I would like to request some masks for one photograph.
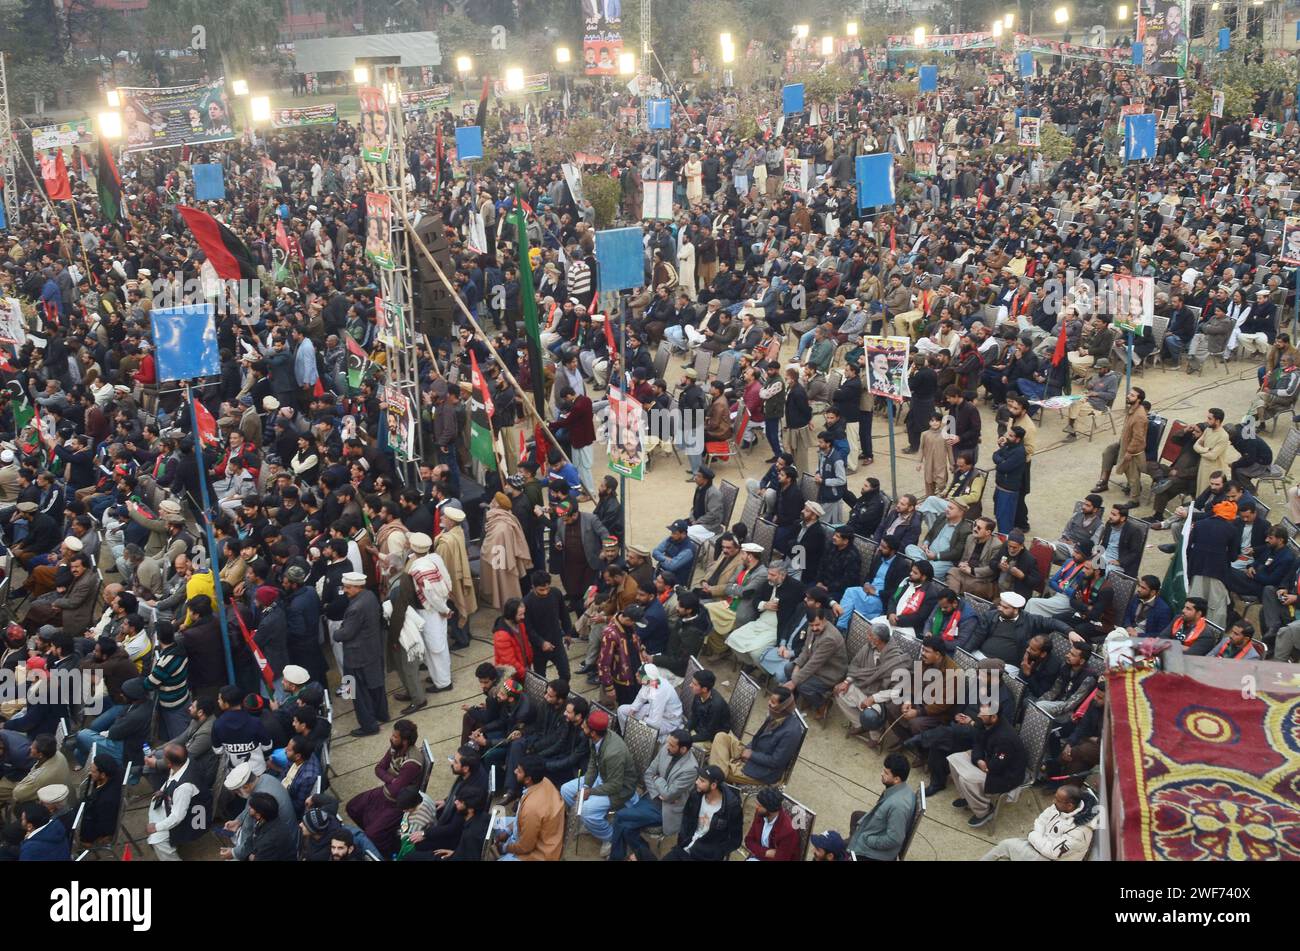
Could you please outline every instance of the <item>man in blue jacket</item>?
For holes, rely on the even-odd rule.
[[[802,721],[795,714],[795,700],[793,692],[783,686],[775,688],[768,697],[769,715],[747,746],[732,732],[720,732],[714,738],[710,749],[709,764],[721,767],[726,775],[726,782],[750,785],[770,785],[779,783],[797,754],[803,731]]]
[[[39,802],[24,803],[20,811],[20,818],[25,834],[19,857],[19,861],[71,861],[70,846],[66,829],[61,821],[54,821],[45,805]]]
[[[1172,611],[1161,595],[1161,583],[1159,577],[1152,575],[1146,575],[1137,580],[1134,594],[1126,608],[1122,625],[1130,636],[1158,636],[1161,631],[1168,627],[1172,618]]]

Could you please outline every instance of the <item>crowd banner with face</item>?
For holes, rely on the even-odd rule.
[[[224,141],[235,137],[225,82],[223,78],[210,83],[160,88],[126,87],[117,90],[121,100],[122,121],[125,140],[124,151],[129,152]]]
[[[382,89],[377,87],[362,87],[359,91],[359,122],[361,130],[361,156],[366,162],[388,163],[391,140],[388,107]]]

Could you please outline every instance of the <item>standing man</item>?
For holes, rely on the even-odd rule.
[[[1112,470],[1118,464],[1119,473],[1129,480],[1124,492],[1136,501],[1141,495],[1141,475],[1145,462],[1148,416],[1145,404],[1145,391],[1139,387],[1132,387],[1126,397],[1126,414],[1119,442],[1109,445],[1103,453],[1101,473],[1098,482],[1093,488],[1093,493],[1106,492],[1109,488],[1109,480]]]
[[[1209,483],[1212,472],[1229,472],[1232,464],[1239,457],[1239,453],[1233,448],[1228,434],[1223,425],[1225,414],[1221,408],[1210,408],[1207,412],[1206,423],[1203,431],[1193,446],[1194,450],[1200,458],[1197,474],[1197,493],[1203,493]]]
[[[331,619],[342,621],[333,639],[343,646],[343,670],[345,687],[351,686],[359,726],[350,733],[358,737],[376,735],[379,731],[380,723],[388,720],[387,695],[385,690],[384,637],[380,604],[375,594],[367,589],[365,575],[358,572],[346,572],[341,580],[346,599],[340,617]]]
[[[996,468],[994,504],[998,532],[1009,533],[1015,528],[1015,518],[1021,493],[1026,466],[1026,457],[1023,442],[1025,430],[1018,426],[1012,426],[999,441],[1000,448],[993,453],[993,461]]]

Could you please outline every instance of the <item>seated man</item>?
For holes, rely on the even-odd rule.
[[[957,645],[970,652],[999,659],[1006,664],[1019,663],[1030,640],[1034,635],[1048,633],[1061,629],[1063,625],[1055,620],[1032,615],[1022,610],[1025,600],[1015,592],[1009,591],[1002,594],[995,606],[995,611],[986,614],[978,620],[970,639],[964,642],[959,640]]]
[[[655,570],[672,572],[676,577],[685,581],[691,577],[694,567],[695,549],[688,539],[690,524],[687,520],[679,519],[668,525],[669,535],[653,551],[651,556],[655,565]]]
[[[693,672],[691,683],[692,700],[686,728],[692,744],[700,744],[707,750],[715,735],[731,731],[730,708],[726,699],[714,692],[717,677],[712,670],[703,669]]]
[[[558,861],[561,857],[564,843],[565,807],[562,797],[546,775],[546,764],[540,756],[529,754],[524,756],[514,770],[515,780],[522,790],[516,815],[512,817],[501,817],[497,823],[497,839],[502,861]]]
[[[1075,543],[1071,553],[1071,558],[1062,564],[1049,578],[1045,596],[1033,598],[1028,601],[1026,609],[1029,613],[1045,617],[1054,617],[1068,613],[1071,609],[1071,598],[1076,588],[1086,580],[1085,565],[1090,563],[1094,553],[1094,546],[1091,541],[1083,540]]]
[[[763,546],[753,542],[745,542],[741,547],[742,565],[734,581],[725,585],[720,599],[706,602],[704,606],[708,613],[713,630],[706,638],[703,656],[722,653],[725,647],[725,640],[735,627],[743,626],[755,620],[759,614],[758,604],[769,587],[767,581],[767,568],[762,562],[764,555]]]
[[[975,520],[956,563],[948,572],[944,580],[946,584],[958,593],[968,592],[977,596],[987,598],[996,588],[1000,568],[999,557],[1003,547],[994,536],[996,524],[992,518],[981,517]]]
[[[968,450],[956,454],[953,473],[948,485],[938,494],[928,496],[917,504],[917,508],[928,521],[941,520],[950,514],[948,503],[953,500],[962,506],[963,516],[983,498],[988,475],[975,471],[974,456]]]
[[[885,702],[893,696],[895,671],[906,670],[912,660],[892,637],[892,630],[886,621],[878,618],[871,623],[866,645],[850,660],[845,677],[833,690],[836,706],[849,722],[848,736],[859,736],[870,731],[880,731],[885,722]]]
[[[979,725],[975,727],[974,744],[970,751],[955,752],[949,755],[948,762],[959,797],[952,802],[958,808],[970,807],[972,814],[967,824],[973,827],[982,826],[992,819],[994,814],[995,796],[1018,787],[1024,780],[1028,758],[1024,745],[1010,721],[991,706],[984,706],[979,713]]]
[[[744,840],[745,847],[750,854],[747,861],[803,861],[799,851],[800,839],[789,814],[783,807],[783,796],[776,788],[768,787],[759,791],[756,797],[755,814]]]
[[[1060,729],[1053,729],[1049,734],[1044,763],[1044,775],[1048,781],[1059,782],[1069,777],[1087,774],[1100,762],[1100,741],[1105,718],[1106,680],[1102,678],[1096,682],[1094,690],[1074,709],[1065,725]]]
[[[917,632],[922,631],[936,605],[942,587],[933,578],[933,569],[928,561],[921,560],[913,563],[910,569],[907,581],[898,588],[886,604],[886,617],[895,630],[917,636]]]
[[[904,754],[894,752],[885,757],[881,775],[883,791],[871,811],[853,813],[850,820],[854,829],[846,849],[865,860],[891,862],[897,860],[912,822],[915,809],[916,793],[907,782],[910,772],[910,766]]]
[[[1077,438],[1076,425],[1079,418],[1107,413],[1114,403],[1120,381],[1119,376],[1110,369],[1109,358],[1100,358],[1094,364],[1097,374],[1087,385],[1086,398],[1070,403],[1067,412],[1067,421],[1064,431],[1065,439],[1070,440]]]
[[[694,786],[698,768],[695,758],[691,753],[692,739],[687,729],[676,729],[670,733],[642,777],[645,793],[635,793],[627,804],[615,814],[612,825],[613,839],[609,857],[611,861],[622,861],[630,855],[642,860],[650,858],[649,850],[641,836],[641,829],[658,825],[665,836],[678,834],[681,828],[681,819],[686,800]]]
[[[903,583],[909,571],[905,558],[898,555],[898,539],[890,534],[881,539],[876,552],[867,568],[863,585],[846,589],[842,599],[831,604],[837,618],[837,625],[842,631],[847,632],[854,613],[858,613],[869,619],[884,615],[884,603]]]
[[[923,638],[920,653],[923,678],[933,678],[933,682],[940,686],[940,696],[928,695],[914,697],[910,690],[886,705],[887,722],[892,722],[892,730],[904,741],[925,731],[949,723],[957,707],[957,677],[949,671],[956,671],[956,663],[947,653],[943,640],[933,636]],[[929,702],[913,703],[913,699]]]
[[[454,806],[456,802],[478,795],[487,796],[489,781],[488,772],[482,765],[477,748],[464,744],[451,758],[450,769],[455,778],[445,798],[433,802],[434,819],[421,830],[410,835],[409,839],[414,847],[404,860],[413,860],[410,855],[422,853],[428,854],[445,849],[454,849],[462,838],[466,816]],[[309,817],[314,800],[308,800],[309,811],[305,819]]]
[[[664,856],[664,861],[723,861],[740,846],[743,833],[743,812],[740,795],[726,782],[723,769],[716,765],[709,765],[698,772],[693,789],[685,801],[677,843],[671,851]]]
[[[971,523],[965,520],[965,507],[957,499],[948,499],[945,504],[945,517],[934,520],[922,540],[906,549],[904,554],[915,561],[928,560],[933,570],[935,581],[943,582],[951,568],[956,564],[965,550],[966,542],[972,531]]]
[[[641,686],[632,703],[620,705],[617,710],[620,732],[625,730],[629,716],[634,716],[648,726],[657,730],[661,741],[682,724],[682,709],[680,699],[675,691],[664,681],[658,668],[653,664],[646,663],[641,666],[636,675]]]
[[[1072,642],[1054,681],[1036,700],[1039,707],[1054,718],[1070,713],[1092,692],[1098,678],[1088,670],[1088,661],[1092,652],[1088,644],[1075,640],[1079,635],[1071,633]]]
[[[1088,853],[1101,816],[1097,799],[1085,786],[1065,785],[1056,790],[1053,804],[1040,814],[1027,838],[1004,838],[982,856],[981,861],[1083,861]]]
[[[417,787],[423,775],[424,761],[418,742],[418,728],[411,720],[400,719],[395,723],[390,739],[390,746],[373,770],[382,785],[353,797],[347,804],[346,810],[350,819],[364,830],[385,857],[394,854],[398,847],[397,834],[403,811],[396,805],[395,798],[398,791],[406,787]]]
[[[829,708],[831,692],[844,676],[848,662],[845,639],[834,626],[828,624],[825,609],[818,608],[808,612],[807,631],[802,650],[786,664],[784,674],[786,678],[785,687],[795,692],[796,698],[817,711],[814,718],[823,720]]]
[[[1155,574],[1139,577],[1136,583],[1134,596],[1130,600],[1120,625],[1131,637],[1142,636],[1155,636],[1169,624],[1172,619],[1172,613],[1161,595],[1161,581]]]
[[[1069,610],[1055,616],[1066,624],[1070,630],[1095,643],[1099,643],[1113,628],[1114,624],[1109,622],[1114,595],[1114,589],[1104,585],[1105,577],[1098,559],[1089,559],[1084,565],[1080,581],[1071,594]]]
[[[584,731],[590,742],[591,750],[586,775],[564,783],[560,791],[567,808],[573,806],[581,791],[583,795],[580,814],[583,825],[590,834],[602,842],[601,857],[607,857],[613,848],[613,830],[607,818],[609,812],[619,810],[630,800],[636,789],[636,781],[630,752],[620,735],[609,731],[609,716],[603,710],[593,710],[585,720]]]
[[[725,644],[737,657],[741,663],[759,664],[767,650],[775,645],[781,637],[794,629],[805,593],[804,585],[789,575],[786,561],[775,561],[768,566],[765,585],[758,596],[756,617],[750,622],[738,625],[726,638]]]
[[[1208,654],[1217,645],[1212,631],[1206,631],[1208,605],[1205,599],[1191,596],[1185,600],[1181,612],[1161,631],[1156,636],[1180,641],[1186,653],[1201,656]],[[1282,629],[1278,633],[1274,659],[1283,662],[1289,660],[1292,651],[1291,638],[1287,636],[1288,628],[1296,627],[1296,634],[1300,636],[1300,623]],[[1284,652],[1284,640],[1287,645]]]
[[[1215,658],[1231,660],[1263,660],[1264,656],[1259,647],[1253,640],[1255,629],[1249,621],[1237,620],[1215,647],[1207,656]]]
[[[768,716],[748,744],[729,732],[719,732],[713,739],[708,763],[721,768],[725,782],[750,785],[770,785],[779,783],[792,763],[799,747],[802,731],[801,721],[794,715],[795,697],[791,690],[779,685],[768,696]]]

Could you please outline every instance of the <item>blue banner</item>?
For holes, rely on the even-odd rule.
[[[801,83],[785,85],[782,90],[783,113],[787,115],[801,113],[804,108],[805,85]]]
[[[645,282],[645,255],[643,243],[643,229],[639,226],[598,231],[595,235],[595,248],[597,261],[598,288],[599,292],[611,292],[643,286]]]
[[[919,92],[923,93],[937,91],[937,79],[938,69],[936,65],[921,65],[919,72]]]
[[[221,374],[221,362],[212,305],[204,303],[172,308],[156,308],[151,311],[152,336],[156,354],[158,381],[177,381]]]
[[[1033,77],[1035,70],[1035,66],[1033,53],[1026,51],[1018,54],[1017,59],[1019,74],[1022,79]]]
[[[196,201],[225,201],[226,194],[224,186],[223,171],[221,164],[197,164],[193,166],[193,173]]]
[[[1156,118],[1154,114],[1140,114],[1125,117],[1125,162],[1154,160],[1156,149]]]
[[[650,99],[647,103],[647,126],[649,130],[668,130],[671,126],[671,99]]]
[[[480,159],[484,157],[482,130],[480,126],[456,127],[455,134],[458,161],[463,161],[475,159]]]
[[[855,172],[858,195],[858,209],[864,209],[896,204],[893,171],[893,155],[889,152],[856,157]]]
[[[0,199],[0,229],[7,229],[7,220],[3,201]]]
[[[1218,52],[1228,51],[1230,47],[1230,41],[1231,31],[1227,28],[1221,28],[1218,32]],[[1300,23],[1297,23],[1297,30],[1298,39],[1300,39]]]
[[[1132,53],[1131,65],[1140,67],[1144,66],[1145,58],[1144,42],[1134,42],[1131,49]]]

